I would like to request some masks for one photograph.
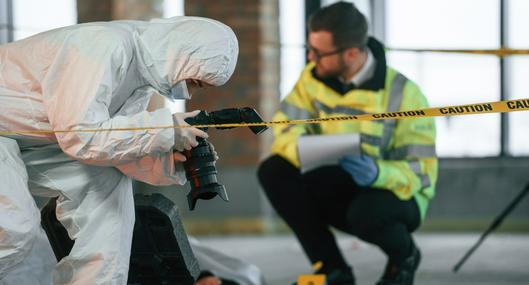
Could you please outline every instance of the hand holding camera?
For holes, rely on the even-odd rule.
[[[174,147],[176,151],[182,152],[185,150],[189,150],[193,147],[198,146],[197,137],[204,138],[208,137],[207,133],[199,129],[195,128],[175,128],[175,143]],[[189,124],[184,120],[194,117],[200,113],[199,109],[192,112],[181,113],[177,113],[173,114],[173,122],[175,126],[188,126]]]
[[[195,135],[195,141],[190,141],[189,145],[193,147],[189,149],[185,148],[184,154],[186,158],[184,165],[186,176],[191,186],[191,190],[187,196],[190,210],[193,210],[198,199],[203,199],[208,200],[213,198],[218,195],[224,200],[228,202],[228,197],[224,186],[218,183],[217,172],[215,165],[218,156],[212,145],[207,140],[206,128],[201,128],[201,132],[205,134],[206,136]],[[264,121],[255,110],[251,108],[246,107],[244,108],[233,108],[216,111],[209,113],[205,111],[186,113],[190,115],[184,118],[185,122],[191,125],[206,125],[225,124],[248,123],[260,123]],[[254,134],[258,134],[267,129],[267,126],[249,126]],[[234,127],[214,127],[218,129],[229,129]],[[195,128],[188,128],[190,129],[199,130]]]

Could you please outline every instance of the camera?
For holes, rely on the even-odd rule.
[[[209,143],[206,139],[197,137],[198,146],[184,152],[187,159],[184,163],[184,167],[186,175],[191,187],[187,197],[190,210],[194,210],[198,199],[208,200],[213,198],[218,195],[225,201],[229,200],[224,186],[219,183],[217,176],[217,170],[215,166],[215,158]],[[197,116],[184,120],[191,125],[233,124],[242,123],[263,123],[262,119],[255,109],[247,107],[242,108],[229,108],[211,112],[201,111]],[[250,130],[255,134],[260,134],[268,128],[267,126],[249,126]],[[217,129],[230,129],[235,127],[214,127]],[[205,132],[208,128],[199,128]]]

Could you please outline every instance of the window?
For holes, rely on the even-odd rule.
[[[13,9],[14,40],[18,40],[41,32],[60,27],[76,24],[77,20],[76,0],[56,0],[52,1],[32,0],[15,0],[17,1],[12,1]]]
[[[164,0],[163,5],[163,17],[166,18],[177,16],[184,16],[184,0]],[[185,112],[185,100],[181,100],[170,102],[166,99],[166,106],[173,112]]]
[[[163,3],[163,17],[167,18],[170,17],[176,16],[180,16],[184,15],[184,0],[164,0]]]
[[[371,11],[370,0],[345,0],[345,2],[350,2],[354,4],[367,19],[369,23],[371,19]],[[342,1],[343,0],[322,0],[321,2],[321,6],[327,6],[337,2]]]
[[[508,13],[507,32],[507,37],[508,47],[518,49],[529,49],[529,33],[527,33],[527,27],[529,27],[529,1],[525,0],[509,0],[507,9]],[[507,83],[509,87],[509,99],[529,98],[529,86],[528,82],[529,74],[529,56],[513,56],[508,58],[508,79]],[[508,152],[512,155],[529,155],[529,138],[527,134],[529,127],[529,112],[515,112],[509,114]]]
[[[279,9],[280,13],[279,17],[280,25],[280,89],[281,99],[287,96],[292,89],[298,79],[305,64],[305,4],[305,0],[281,0]]]
[[[386,45],[393,48],[430,49],[495,49],[500,47],[500,27],[499,0],[493,0],[450,0],[386,0]],[[388,52],[388,64],[396,68],[419,85],[432,106],[443,106],[494,101],[500,100],[500,72],[499,59],[493,56],[457,54],[400,52]],[[500,154],[500,114],[487,114],[482,115],[443,117],[436,119],[438,132],[437,143],[438,154],[445,157],[478,156],[495,156]]]

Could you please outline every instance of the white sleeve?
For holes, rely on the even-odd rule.
[[[116,166],[124,174],[134,179],[153,185],[172,185],[176,184],[183,185],[186,181],[185,174],[182,162],[175,162],[172,151],[168,153],[157,155],[149,155],[139,160]],[[126,116],[132,115],[145,109],[149,104],[151,98],[158,93],[157,90],[149,86],[137,89],[120,109],[117,115]]]
[[[123,174],[134,179],[153,185],[161,186],[162,185],[173,185],[175,184],[182,185],[186,183],[186,178],[182,163],[180,162],[175,163],[172,154],[165,154],[167,155],[147,156],[140,160],[116,166]]]
[[[118,84],[128,84],[122,81],[130,60],[132,46],[128,46],[122,35],[117,35],[107,30],[94,28],[81,31],[66,40],[50,66],[42,83],[42,90],[46,111],[53,130],[74,130],[130,128],[142,128],[154,126],[173,126],[172,113],[167,109],[162,109],[151,112],[142,111],[132,115],[110,117],[109,108],[114,90]],[[149,155],[157,156],[171,151],[174,144],[174,129],[168,128],[124,131],[109,131],[56,133],[57,140],[62,150],[68,155],[84,163],[100,165],[117,165],[137,160]]]

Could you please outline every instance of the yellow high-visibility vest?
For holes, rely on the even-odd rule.
[[[424,218],[429,200],[433,198],[437,179],[438,165],[435,150],[435,123],[433,117],[396,120],[392,119],[376,121],[346,121],[301,125],[282,125],[274,126],[275,139],[272,148],[272,153],[279,155],[298,167],[297,138],[301,135],[359,133],[361,137],[361,152],[375,158],[379,171],[379,175],[371,187],[392,191],[401,201],[415,198],[418,203],[422,218]],[[427,101],[417,85],[395,70],[386,66],[384,60],[384,79],[379,88],[365,89],[353,89],[342,94],[313,75],[314,63],[308,63],[292,91],[281,103],[281,107],[272,120],[307,119],[359,114],[402,111],[427,108]]]

